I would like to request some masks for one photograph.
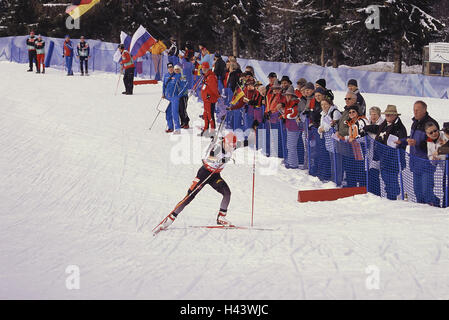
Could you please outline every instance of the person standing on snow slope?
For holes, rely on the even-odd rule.
[[[203,188],[207,183],[223,196],[217,218],[217,225],[221,225],[227,227],[233,226],[230,221],[226,219],[227,211],[231,196],[230,188],[220,174],[226,164],[231,158],[233,151],[240,147],[245,147],[249,145],[249,141],[239,142],[234,134],[231,132],[219,139],[213,139],[206,152],[206,156],[202,160],[203,164],[198,171],[196,176],[184,199],[179,202],[175,208],[156,228],[156,233],[162,230],[166,230],[174,221],[182,211],[196,196]],[[259,123],[255,120],[252,126],[254,130],[258,127]]]
[[[201,92],[202,99],[204,103],[204,110],[203,117],[205,124],[200,136],[207,136],[209,137],[215,135],[215,106],[217,102],[220,95],[218,88],[218,81],[215,73],[211,70],[208,62],[203,62],[202,64],[203,78]]]
[[[73,56],[74,52],[73,45],[68,34],[67,36],[66,34],[65,39],[63,46],[63,56],[61,57],[65,58],[66,65],[67,69],[67,76],[73,76],[72,64],[73,62]]]
[[[125,48],[124,44],[120,44],[118,48],[119,48],[120,51],[122,56],[122,60],[120,63],[122,66],[122,70],[124,70],[124,75],[123,80],[125,87],[125,91],[121,94],[128,95],[132,95],[133,93],[134,81],[134,76],[135,66],[134,61],[132,57],[128,51]]]
[[[174,66],[170,61],[167,65],[168,73],[164,75],[163,84],[163,91],[162,98],[171,101],[166,110],[166,119],[168,128],[165,132],[167,133],[180,134],[180,129],[181,127],[179,113],[179,108],[180,98],[186,93],[187,89],[187,81],[183,79],[181,73],[174,73]]]
[[[84,36],[82,36],[81,35],[80,42],[77,46],[77,57],[79,58],[80,66],[81,76],[84,76],[84,74],[88,75],[88,60],[90,57],[90,48],[88,44],[85,40]]]
[[[39,35],[35,43],[36,52],[37,56],[37,73],[41,73],[41,65],[42,67],[42,73],[45,73],[45,42],[42,38],[41,35]]]
[[[35,45],[36,39],[34,31],[31,31],[30,33],[30,37],[26,39],[27,50],[28,48],[29,67],[28,72],[32,72],[33,70],[33,63],[37,64],[36,65],[37,70],[38,69],[37,56]]]

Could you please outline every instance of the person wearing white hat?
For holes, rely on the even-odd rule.
[[[181,74],[180,86],[182,89],[179,95],[179,111],[180,125],[182,129],[189,129],[189,125],[190,119],[188,116],[187,112],[188,100],[188,84],[186,78],[183,73],[183,70],[180,65],[176,65],[175,67],[174,65],[174,72],[177,74]]]
[[[395,201],[400,193],[400,188],[398,178],[399,169],[396,151],[388,147],[388,142],[393,136],[400,140],[407,138],[407,131],[400,118],[395,105],[388,105],[384,112],[381,113],[385,116],[385,120],[379,125],[375,124],[366,126],[365,129],[366,132],[375,134],[374,140],[375,138],[373,157],[374,161],[380,160],[380,166],[379,171],[385,186],[386,198]],[[406,166],[405,156],[404,152],[400,152],[401,169],[403,170]],[[406,144],[397,146],[397,148],[405,150]],[[377,190],[380,196],[381,191],[379,185]],[[368,190],[374,194],[376,190]]]

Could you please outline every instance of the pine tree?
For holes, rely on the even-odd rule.
[[[0,15],[0,21],[2,28],[0,31],[4,35],[10,36],[11,35],[23,35],[28,33],[32,29],[37,28],[37,17],[36,13],[37,7],[41,5],[35,0],[9,0],[7,1],[1,1],[4,3],[1,4],[2,8]]]
[[[438,1],[434,0],[409,0],[407,1],[393,0],[386,1],[381,11],[381,28],[380,32],[384,34],[392,43],[393,47],[394,65],[394,72],[398,73],[402,73],[402,65],[404,49],[408,49],[420,56],[424,45],[428,44],[444,26],[439,20],[430,15],[432,11],[432,6]]]
[[[264,36],[263,42],[265,59],[274,61],[293,62],[298,62],[300,55],[303,59],[305,58],[301,51],[301,47],[305,46],[306,44],[302,42],[301,34],[303,30],[300,29],[297,19],[300,15],[300,11],[297,10],[298,3],[291,0],[273,0],[266,3],[263,14],[266,18],[262,24],[262,28]]]

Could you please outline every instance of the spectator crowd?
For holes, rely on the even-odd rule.
[[[400,196],[404,197],[404,179],[402,173],[406,168],[410,170],[415,202],[447,207],[447,159],[449,152],[449,121],[441,125],[432,118],[424,101],[418,100],[412,105],[414,116],[409,131],[405,128],[395,105],[380,106],[368,106],[358,87],[357,79],[348,79],[343,108],[339,108],[332,91],[327,87],[326,79],[306,79],[298,75],[298,79],[291,79],[287,76],[278,76],[274,71],[267,75],[268,83],[265,87],[256,77],[253,67],[247,66],[243,71],[235,56],[229,56],[225,62],[219,52],[211,53],[203,44],[195,48],[189,41],[182,47],[178,46],[175,38],[170,38],[170,45],[166,46],[162,41],[157,41],[150,50],[156,74],[156,80],[163,80],[162,98],[170,101],[166,111],[167,133],[179,134],[181,129],[188,129],[190,120],[187,110],[189,97],[195,96],[203,102],[204,110],[202,116],[204,123],[200,135],[209,137],[214,135],[218,122],[225,121],[229,128],[247,130],[256,127],[258,135],[265,135],[265,143],[261,146],[266,155],[284,158],[283,164],[289,169],[308,168],[310,174],[346,187],[367,186],[369,192],[379,195],[386,194],[387,199],[396,200]],[[41,37],[31,33],[27,41],[31,72],[35,63],[38,72],[45,72],[43,49],[45,45]],[[135,63],[121,44],[122,64],[125,70],[125,94],[131,94]],[[76,49],[76,55],[80,62],[82,75],[88,73],[89,46],[82,38]],[[68,75],[73,75],[72,62],[75,50],[68,36],[63,45]],[[165,52],[168,56],[167,74],[162,74],[162,56]],[[443,191],[443,199],[439,198],[434,191],[436,180]]]

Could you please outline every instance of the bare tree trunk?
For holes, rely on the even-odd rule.
[[[332,65],[334,68],[338,68],[339,64],[338,57],[338,52],[339,52],[337,48],[335,46],[333,49],[332,61]]]
[[[324,67],[325,65],[325,50],[323,41],[321,41],[321,53],[320,58],[321,66]]]
[[[394,40],[393,46],[394,62],[394,73],[402,73],[402,46],[401,39],[396,39],[398,40]]]
[[[232,39],[233,55],[237,57],[239,56],[238,36],[238,32],[236,27],[234,27],[232,33]]]

